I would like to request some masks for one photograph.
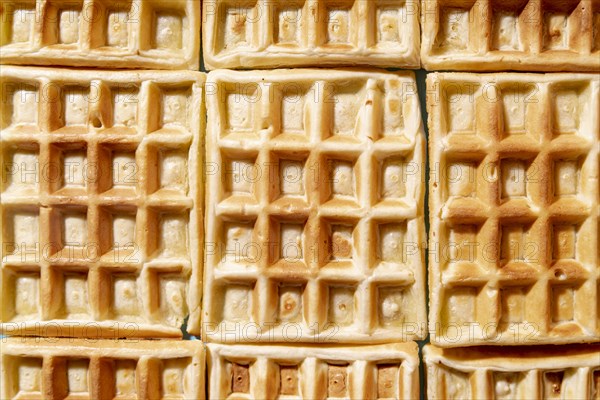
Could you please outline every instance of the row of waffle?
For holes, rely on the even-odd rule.
[[[204,59],[208,68],[247,68],[339,65],[354,65],[409,68],[423,67],[434,70],[600,71],[600,3],[595,0],[511,0],[502,2],[487,0],[202,0],[168,0],[122,0],[5,0],[0,6],[1,29],[0,42],[3,64],[22,64],[108,67],[115,68],[199,69],[200,34],[202,28]]]
[[[430,332],[433,343],[446,347],[486,344],[550,344],[600,341],[600,269],[599,142],[600,76],[589,74],[430,74],[427,83],[431,157],[426,165],[423,127],[415,80],[412,72],[326,70],[214,71],[207,75],[189,71],[144,72],[52,69],[3,65],[0,74],[2,96],[0,152],[2,167],[0,214],[2,251],[1,277],[2,299],[1,332],[10,335],[111,338],[181,337],[184,322],[188,333],[219,343],[310,342],[367,344],[424,339]],[[429,168],[429,240],[425,232],[425,171]],[[426,309],[425,253],[429,254],[429,326]],[[208,119],[205,143],[204,114]]]
[[[200,341],[179,341],[175,347],[170,341],[127,341],[12,338],[5,341],[1,358],[2,380],[0,396],[7,399],[137,399],[202,400],[207,392],[210,399],[419,399],[419,359],[416,343],[347,347],[310,346],[300,347],[208,344],[206,350]],[[594,345],[584,349],[570,346],[502,349],[440,349],[430,346],[424,348],[428,399],[600,399],[600,346]],[[510,360],[518,357],[519,363]]]

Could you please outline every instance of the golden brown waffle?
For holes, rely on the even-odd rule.
[[[335,347],[319,346],[305,347],[233,345],[208,344],[208,398],[215,399],[272,399],[276,398],[311,399],[339,398],[350,399],[419,399],[419,364],[418,351],[416,343],[376,345],[377,346]]]
[[[14,338],[2,340],[0,397],[4,399],[52,400],[65,399],[141,399],[200,400],[205,398],[205,359],[203,345],[198,341],[130,341],[69,339]]]
[[[460,70],[483,71],[518,70],[527,71],[600,71],[600,3],[595,0],[568,0],[564,1],[542,0],[421,0],[421,24],[423,33],[421,55],[423,66],[429,70]]]
[[[504,345],[587,342],[600,340],[599,197],[599,142],[600,76],[590,74],[481,74],[447,73],[428,75],[428,100],[430,140],[430,328],[433,343],[443,346],[462,346],[480,344],[500,344]]]
[[[431,400],[462,399],[468,400],[489,399],[506,400],[553,399],[576,400],[584,399],[595,400],[600,398],[600,345],[574,346],[547,346],[502,348],[494,347],[459,349],[440,349],[429,345],[424,348],[424,359],[427,371],[427,398]]]
[[[3,0],[0,4],[0,15],[1,23],[0,40],[1,64],[10,64],[86,66],[114,68],[198,69],[200,46],[200,0],[72,0],[24,0]]]
[[[194,72],[126,72],[52,69],[2,66],[0,77],[2,86],[0,151],[3,175],[0,201],[2,256],[1,272],[2,304],[1,331],[7,334],[46,336],[123,337],[180,336],[184,318],[190,313],[189,326],[198,326],[200,317],[202,218],[203,190],[199,180],[202,169],[202,138],[204,130],[203,74]]]
[[[209,69],[222,68],[241,68],[340,65],[364,65],[386,67],[418,68],[420,43],[419,16],[419,0],[218,0],[204,0],[203,5],[203,46],[205,63]]]
[[[422,338],[426,329],[423,247],[424,237],[423,208],[424,136],[414,76],[410,73],[394,73],[334,70],[278,70],[245,72],[213,71],[207,81],[208,132],[207,137],[207,239],[203,309],[204,339],[229,342],[290,341],[376,342]]]

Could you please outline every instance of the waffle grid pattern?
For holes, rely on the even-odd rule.
[[[2,370],[0,392],[3,399],[28,399],[35,400],[64,398],[75,399],[97,399],[101,400],[118,399],[162,399],[179,400],[204,399],[204,383],[205,357],[201,342],[177,342],[177,346],[173,346],[173,342],[163,341],[148,342],[140,341],[88,341],[80,339],[34,339],[12,338],[3,343],[1,359]]]
[[[298,70],[264,73],[212,72],[207,80],[209,117],[208,138],[208,166],[213,165],[214,174],[208,173],[207,228],[204,311],[204,337],[210,341],[341,341],[345,342],[409,340],[424,336],[423,227],[423,135],[414,79],[411,74],[362,73],[335,71],[335,79],[327,72]]]
[[[289,347],[269,346],[248,346],[238,345],[228,346],[208,344],[208,373],[212,398],[226,399],[241,398],[282,398],[305,399],[328,398],[354,398],[358,399],[377,398],[413,399],[418,397],[418,351],[415,343],[363,347],[359,348],[337,347],[330,348],[314,347],[295,347],[293,353],[289,353]]]
[[[202,190],[196,181],[200,173],[202,121],[198,112],[203,106],[203,74],[191,72],[81,72],[67,75],[57,70],[2,67],[2,150],[3,177],[1,209],[3,253],[2,274],[3,301],[1,326],[4,333],[49,336],[128,337],[161,336],[180,337],[184,317],[191,313],[189,325],[199,325],[199,306],[201,278],[200,261]]]
[[[295,0],[291,1],[275,0],[204,0],[203,12],[204,18],[203,29],[205,62],[209,68],[236,68],[335,65],[364,65],[386,67],[418,68],[420,40],[419,22],[419,2],[415,0]]]
[[[444,346],[484,344],[513,344],[572,343],[597,341],[600,336],[600,309],[598,301],[600,291],[599,244],[599,126],[596,111],[600,106],[600,81],[594,75],[527,75],[521,74],[485,75],[457,74],[432,74],[428,79],[431,145],[430,167],[432,172],[430,205],[431,227],[430,249],[436,256],[430,257],[430,329],[433,343]]]
[[[155,0],[51,0],[35,0],[19,1],[7,0],[0,3],[0,16],[2,23],[0,34],[0,49],[2,53],[2,64],[20,64],[82,66],[117,68],[145,68],[198,70],[200,45],[200,2],[195,0],[170,0],[166,2]]]
[[[494,0],[421,0],[421,16],[423,33],[421,55],[424,67],[430,70],[495,71],[518,70],[541,71],[600,71],[600,3],[593,0],[553,1],[541,0],[498,1]]]
[[[584,348],[567,346],[557,347],[530,347],[515,349],[498,348],[442,349],[427,346],[423,349],[427,372],[428,398],[432,400],[454,398],[473,400],[487,398],[504,399],[597,399],[600,395],[600,348],[596,345],[589,345]]]

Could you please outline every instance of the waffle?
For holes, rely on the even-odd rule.
[[[1,331],[6,334],[43,336],[128,337],[180,337],[184,318],[190,313],[189,326],[199,326],[201,287],[201,261],[203,189],[198,180],[201,175],[201,143],[204,130],[203,73],[150,71],[144,72],[50,69],[2,66],[0,76],[2,91],[0,148],[2,171],[0,211],[2,252],[1,276],[2,298]]]
[[[203,38],[204,58],[207,68],[245,68],[338,65],[358,65],[388,67],[419,68],[420,58],[419,0],[204,0],[203,5]]]
[[[323,346],[301,347],[246,345],[208,345],[208,399],[276,399],[323,399],[327,398],[362,399],[419,399],[419,362],[417,345],[412,343],[354,347],[329,347]]]
[[[526,71],[600,71],[600,3],[595,0],[573,0],[563,1],[541,0],[512,0],[506,1],[484,0],[421,0],[421,24],[423,33],[421,55],[423,66],[429,70],[459,70],[482,71],[519,70]]]
[[[196,0],[36,0],[3,0],[0,4],[0,48],[2,64],[14,64],[100,67],[113,68],[198,69],[200,46],[200,1]]]
[[[545,346],[508,348],[504,347],[456,349],[440,349],[429,345],[424,348],[424,359],[427,371],[427,397],[432,400],[439,399],[463,399],[467,400],[486,399],[515,399],[519,400],[534,399],[594,400],[600,398],[600,345],[549,347]]]
[[[600,340],[599,171],[599,142],[600,76],[589,74],[473,74],[447,73],[429,75],[427,83],[430,137],[430,327],[433,342],[441,346],[488,344],[553,344],[596,341]]]
[[[205,398],[204,374],[205,368],[205,358],[202,343],[198,341],[119,341],[109,340],[15,338],[2,341],[0,398],[5,399],[51,400],[58,399],[139,399],[200,400]]]
[[[242,72],[220,71],[209,73],[207,81],[207,107],[209,115],[207,133],[207,240],[203,305],[204,339],[221,342],[342,341],[346,343],[408,340],[424,337],[425,321],[423,186],[424,138],[413,73],[398,73],[333,70],[280,70]]]

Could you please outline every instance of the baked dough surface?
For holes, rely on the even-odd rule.
[[[419,0],[304,0],[251,0],[247,1],[205,0],[203,4],[203,41],[204,59],[208,69],[225,68],[242,69],[305,66],[344,66],[359,65],[376,67],[419,68],[420,62]]]
[[[600,71],[600,4],[593,0],[557,1],[524,0],[510,1],[476,0],[421,0],[421,13],[422,44],[421,51],[422,65],[428,70],[485,71],[530,71],[534,72],[551,71],[575,72]]]
[[[0,18],[2,22],[0,34],[0,64],[12,64],[52,66],[153,69],[180,69],[199,70],[201,0],[107,0],[57,1],[40,0],[22,1],[7,0],[0,3]]]
[[[205,340],[222,342],[322,341],[352,343],[367,343],[415,339],[425,337],[424,226],[424,135],[414,77],[411,72],[389,73],[372,71],[310,70],[286,70],[238,72],[221,70],[210,73],[207,81],[208,109],[207,158],[207,243],[203,307]]]
[[[600,78],[594,74],[497,74],[433,73],[427,78],[430,144],[430,180],[429,185],[430,247],[429,270],[430,306],[430,328],[432,342],[441,346],[552,344],[591,342],[600,340],[599,232],[599,140]]]
[[[2,116],[0,146],[5,173],[1,184],[2,252],[2,332],[11,335],[97,337],[180,337],[184,319],[189,313],[188,327],[199,332],[203,230],[202,143],[204,132],[204,74],[190,71],[101,71],[2,66],[0,73],[2,84]]]

